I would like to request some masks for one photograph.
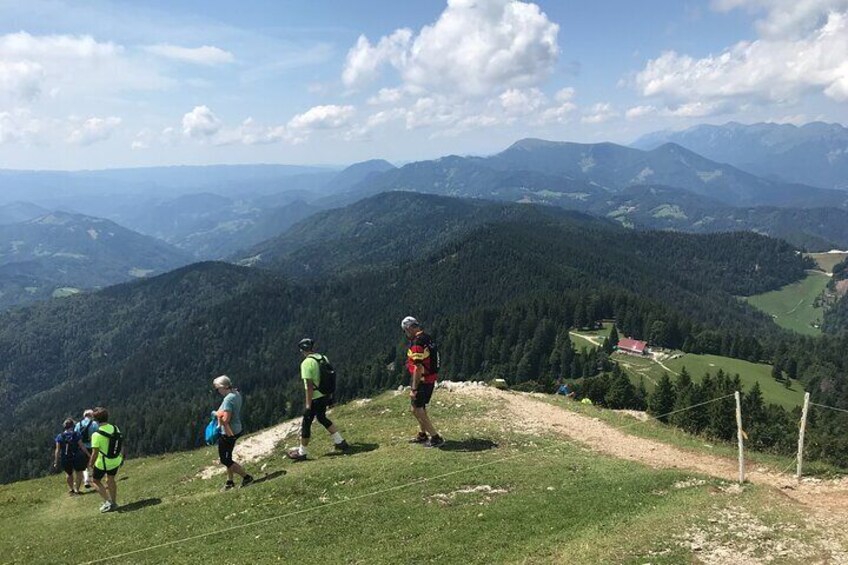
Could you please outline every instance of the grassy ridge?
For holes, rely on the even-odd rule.
[[[848,253],[813,253],[808,255],[813,258],[821,269],[828,273],[832,272],[835,265],[844,260],[848,257]]]
[[[675,359],[662,361],[669,370],[672,378],[685,367],[695,382],[700,382],[705,373],[715,374],[720,369],[730,375],[739,374],[745,391],[749,391],[755,382],[759,383],[766,402],[780,405],[790,410],[803,402],[803,389],[799,383],[793,382],[791,388],[787,389],[782,383],[775,381],[771,375],[772,365],[760,364],[721,356],[692,354],[686,353]],[[616,354],[615,359],[631,376],[634,383],[643,376],[646,387],[649,391],[666,370],[652,359]]]
[[[680,471],[660,471],[598,455],[550,436],[533,435],[491,416],[488,407],[439,390],[432,414],[452,442],[446,450],[427,450],[404,442],[413,428],[405,397],[388,394],[362,406],[344,406],[332,414],[350,441],[366,446],[361,453],[340,458],[322,454],[329,443],[322,431],[315,435],[313,454],[319,460],[293,465],[283,461],[282,447],[266,460],[267,472],[286,472],[247,489],[219,493],[220,479],[200,480],[195,474],[215,457],[212,449],[130,461],[121,472],[120,500],[129,511],[98,516],[98,496],[91,494],[74,500],[65,495],[63,479],[54,477],[0,486],[0,526],[5,532],[0,547],[4,560],[14,563],[77,563],[300,511],[304,513],[120,559],[129,563],[268,562],[413,562],[468,563],[517,562],[640,562],[657,551],[666,551],[661,562],[690,562],[693,553],[657,532],[683,532],[687,526],[706,522],[706,514],[727,504],[755,504],[763,493],[754,487],[734,496],[718,494],[719,482],[710,479],[694,488],[674,488],[674,484],[693,475]],[[85,524],[96,544],[81,536],[56,538],[72,524]],[[495,493],[458,493],[481,485],[504,491]],[[395,490],[396,486],[454,472],[440,479]]]
[[[814,305],[815,299],[822,293],[830,279],[826,275],[816,272],[810,272],[803,280],[786,286],[778,290],[745,298],[747,302],[756,308],[772,316],[773,320],[781,327],[806,335],[816,336],[821,334],[822,309]]]

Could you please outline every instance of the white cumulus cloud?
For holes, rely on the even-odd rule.
[[[158,56],[183,62],[210,66],[235,62],[235,58],[233,54],[218,47],[205,45],[200,47],[192,48],[167,44],[158,44],[145,47],[145,50]]]
[[[114,116],[104,118],[94,117],[87,119],[72,129],[70,134],[67,139],[68,143],[83,146],[87,146],[108,139],[123,121],[119,118]]]
[[[0,144],[21,143],[27,144],[36,141],[43,129],[43,125],[42,121],[32,116],[29,111],[21,109],[11,111],[0,111]]]
[[[191,111],[185,114],[182,119],[182,129],[185,136],[197,139],[201,139],[208,138],[215,135],[222,127],[221,121],[215,115],[210,108],[204,105],[197,106]]]
[[[818,93],[840,102],[848,101],[848,0],[720,0],[714,4],[721,9],[745,8],[766,13],[756,26],[760,36],[755,40],[738,42],[717,55],[699,58],[669,50],[651,61],[635,77],[634,83],[642,95],[660,100],[667,106],[671,115],[703,117],[737,110],[748,104],[794,103],[807,93]]]
[[[460,93],[470,96],[488,95],[505,87],[526,87],[536,85],[550,75],[559,53],[557,38],[559,29],[536,4],[517,0],[449,0],[448,5],[435,23],[423,27],[415,37],[409,29],[400,29],[373,44],[363,35],[349,51],[342,78],[346,86],[360,86],[376,78],[383,66],[389,65],[397,69],[406,87],[439,93]]]
[[[589,124],[598,124],[606,122],[618,116],[618,114],[609,103],[596,103],[581,117],[581,122]]]
[[[296,115],[288,122],[288,127],[294,130],[304,130],[309,131],[317,129],[337,129],[349,125],[354,115],[355,111],[354,107],[349,105],[320,105],[311,108],[307,111],[301,114]]]
[[[33,35],[24,31],[0,35],[0,93],[6,92],[30,101],[41,93],[89,95],[93,92],[100,94],[130,90],[156,90],[172,85],[174,81],[162,76],[157,69],[131,57],[123,46],[110,42],[101,42],[89,35]]]
[[[30,101],[40,94],[45,74],[43,67],[38,63],[26,60],[16,61],[7,61],[0,59],[0,92],[10,93],[14,97]]]
[[[523,89],[512,88],[503,92],[499,97],[500,103],[505,112],[509,115],[516,116],[528,115],[537,112],[548,100],[542,91],[537,88]]]
[[[629,120],[634,120],[643,117],[655,114],[657,113],[657,108],[652,105],[640,105],[633,107],[629,108],[625,113],[625,118]]]

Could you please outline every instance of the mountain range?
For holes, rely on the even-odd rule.
[[[722,125],[700,125],[681,131],[662,131],[646,135],[634,142],[633,147],[645,150],[651,150],[669,142],[678,144],[709,159],[730,164],[753,174],[794,183],[800,183],[820,187],[848,190],[848,128],[841,125],[814,122],[799,126],[788,124],[760,123],[747,125],[733,122]]]
[[[107,220],[60,212],[54,212],[27,221],[8,225],[0,225],[0,308],[71,294],[161,273],[186,264],[191,260],[189,256],[161,241],[134,232]]]

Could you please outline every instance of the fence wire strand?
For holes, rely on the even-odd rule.
[[[548,450],[553,448],[539,447],[494,460],[430,477],[422,478],[411,482],[334,501],[250,522],[153,545],[122,553],[83,562],[79,565],[92,565],[124,558],[181,544],[265,524],[271,522],[336,506],[404,489],[413,486],[439,480],[523,457]],[[674,414],[690,410],[734,397],[734,393],[680,409],[622,426],[610,426],[614,431],[622,431],[654,420],[658,421]]]

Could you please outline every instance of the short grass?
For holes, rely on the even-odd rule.
[[[700,381],[706,372],[715,375],[719,369],[732,376],[739,373],[744,391],[749,391],[758,381],[766,403],[774,403],[789,409],[802,404],[804,391],[802,384],[796,381],[791,383],[791,388],[787,389],[782,382],[776,381],[771,375],[772,365],[753,363],[741,360],[712,355],[680,354],[679,358],[662,361],[670,371],[669,376],[673,379],[684,367],[696,383]],[[642,377],[647,388],[650,392],[666,370],[648,357],[642,358],[621,354],[615,354],[614,358],[630,376],[634,384]]]
[[[590,331],[586,330],[575,330],[570,333],[570,337],[575,347],[578,351],[584,348],[591,349],[599,346],[591,340],[584,337],[607,338],[612,330],[612,323],[604,323],[602,328],[598,330],[594,330]]]
[[[97,494],[71,499],[65,495],[63,479],[57,476],[0,486],[0,554],[5,563],[81,563],[231,528],[224,532],[115,559],[114,563],[268,563],[272,562],[379,563],[563,563],[636,562],[670,540],[668,532],[680,532],[723,505],[755,505],[759,490],[752,487],[737,495],[717,494],[719,482],[708,478],[702,487],[677,489],[672,485],[693,475],[675,470],[660,471],[598,455],[552,436],[530,436],[512,432],[489,413],[489,407],[440,392],[430,411],[452,443],[441,451],[408,445],[404,439],[414,430],[404,397],[387,394],[364,405],[339,407],[332,415],[350,441],[359,446],[359,452],[345,457],[323,454],[329,443],[324,434],[316,434],[313,451],[316,460],[295,464],[284,461],[282,446],[265,461],[251,466],[259,478],[270,473],[270,478],[243,490],[219,492],[221,479],[201,480],[195,475],[215,457],[212,449],[128,461],[119,474],[121,512],[99,516]],[[674,562],[690,562],[695,558],[690,549],[673,546]],[[456,492],[483,485],[506,492],[493,494]]]
[[[827,275],[817,272],[810,272],[803,280],[786,286],[778,290],[745,298],[747,302],[756,308],[770,315],[779,326],[801,334],[815,336],[821,333],[820,327],[823,313],[821,308],[813,306],[815,301],[825,288],[830,279]]]
[[[745,391],[749,391],[753,386],[754,382],[758,382],[766,402],[778,404],[786,408],[791,409],[802,404],[804,392],[802,383],[793,382],[790,389],[786,388],[783,383],[776,381],[771,375],[772,366],[765,364],[757,364],[741,360],[711,355],[684,354],[681,358],[663,362],[671,369],[679,373],[684,366],[693,378],[699,381],[707,371],[714,375],[720,369],[730,375],[739,374]]]
[[[813,253],[808,255],[814,259],[819,267],[824,271],[828,273],[832,273],[834,266],[848,257],[848,253]]]

